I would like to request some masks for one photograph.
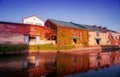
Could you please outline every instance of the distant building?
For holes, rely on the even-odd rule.
[[[120,39],[120,33],[119,33],[115,31],[110,30],[105,27],[99,26],[93,25],[95,26],[86,25],[78,24],[74,24],[77,26],[81,28],[81,27],[85,27],[83,28],[89,31],[88,34],[89,32],[89,44],[90,46],[94,45],[92,46],[97,45],[118,45],[119,44],[120,45],[119,43]]]
[[[36,16],[31,16],[23,18],[22,22],[25,24],[32,24],[37,25],[44,26],[44,21],[38,17]]]
[[[106,45],[106,37],[107,39],[106,35],[106,31],[99,28],[95,26],[93,27],[89,25],[77,24],[74,23],[75,25],[81,28],[81,27],[85,27],[83,28],[89,31],[88,32],[89,38],[88,36],[89,42],[87,43],[91,46],[98,45]]]

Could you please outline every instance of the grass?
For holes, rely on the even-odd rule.
[[[0,44],[0,52],[8,52],[12,51],[12,52],[16,51],[20,51],[28,49],[27,47],[29,46],[22,44],[17,44],[13,45],[9,44]]]
[[[42,45],[31,45],[29,46],[29,50],[65,50],[74,48],[74,46],[72,45],[60,45],[60,46],[53,44],[44,44]]]
[[[18,53],[18,51],[29,50],[65,50],[74,48],[74,46],[72,45],[59,45],[59,46],[55,44],[49,44],[35,45],[31,45],[17,44],[13,45],[9,44],[0,44],[0,52],[11,52],[9,51],[13,52],[17,51]]]

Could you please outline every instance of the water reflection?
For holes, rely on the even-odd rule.
[[[110,52],[92,53],[85,53],[81,54],[77,53],[57,53],[55,54],[51,53],[39,53],[32,55],[26,55],[4,56],[0,56],[0,77],[64,77],[68,77],[76,76],[87,77],[85,76],[90,77],[95,75],[96,77],[105,76],[114,77],[118,77],[120,76],[119,72],[120,74],[120,51],[113,51],[115,52]],[[116,67],[117,64],[117,69]]]
[[[79,73],[78,75],[76,71],[73,76],[72,74],[71,76],[70,76],[71,75],[65,74],[69,76],[65,76],[66,77],[78,76],[83,77],[99,77],[103,76],[112,77],[120,77],[120,51],[115,51],[117,52],[111,52],[97,53],[88,53],[89,57],[89,60],[86,59],[85,61],[88,61],[84,63],[81,59],[82,62],[80,63],[82,63],[81,68],[81,69],[80,71],[79,69]],[[83,69],[85,67],[82,65],[87,65],[89,66],[84,66],[87,68],[89,69],[87,71],[84,69]],[[81,56],[80,55],[76,58],[80,58]],[[85,73],[84,74],[82,70],[84,70],[84,72],[85,72],[87,73]],[[79,59],[78,63],[80,61]],[[117,69],[116,67],[117,64]]]

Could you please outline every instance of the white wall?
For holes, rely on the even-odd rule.
[[[95,34],[95,32],[89,32],[90,37],[89,38],[89,45],[96,45]]]
[[[23,23],[30,24],[34,24],[42,26],[44,26],[44,21],[39,18],[35,16],[30,16],[32,17],[23,18]]]
[[[95,37],[96,38],[101,38],[100,43],[100,45],[107,45],[107,33],[105,33],[99,32],[99,36],[97,36],[95,31],[90,31],[92,32],[89,32],[90,37],[89,38],[89,45],[97,45]]]
[[[50,43],[55,44],[55,41],[53,40],[40,40],[40,42],[38,43],[31,41],[30,40],[29,45],[42,44],[49,44]]]
[[[101,40],[100,45],[107,45],[107,33],[100,33],[100,36]]]

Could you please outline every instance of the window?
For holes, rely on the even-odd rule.
[[[74,35],[76,35],[76,31],[74,29],[73,34]]]
[[[40,43],[40,36],[36,36],[36,43]]]
[[[35,42],[36,38],[35,36],[30,36],[29,39],[30,41]]]
[[[80,32],[80,38],[82,38],[82,32]]]
[[[29,42],[29,36],[28,35],[24,35],[24,41],[27,45]]]
[[[99,31],[97,31],[96,34],[96,36],[99,36]]]
[[[51,27],[50,23],[47,23],[47,27],[51,28]]]
[[[34,22],[36,19],[37,18],[33,18]]]
[[[51,40],[52,38],[52,40],[56,40],[56,36],[52,36]]]
[[[35,31],[35,28],[33,27],[30,29],[33,31]]]

